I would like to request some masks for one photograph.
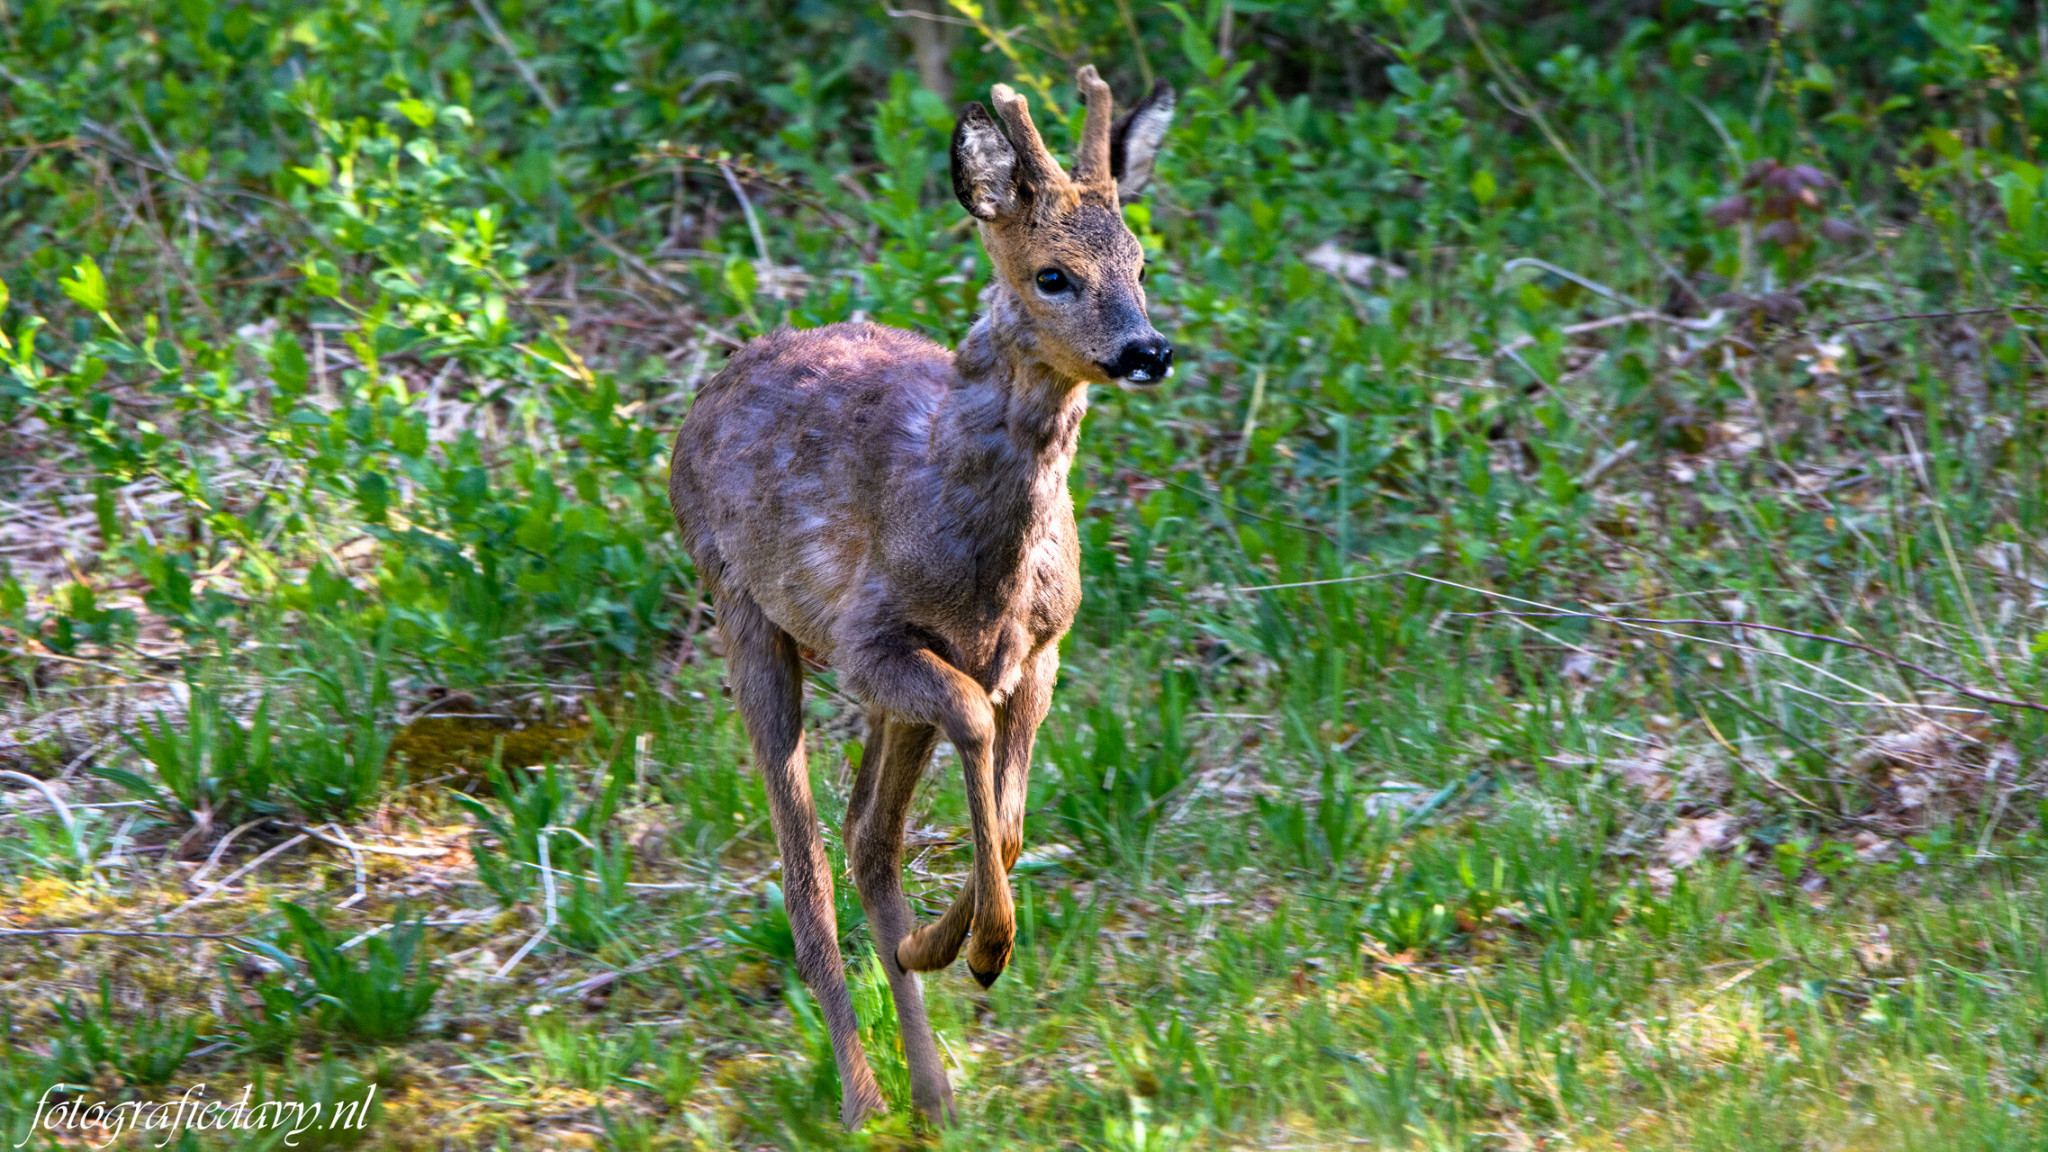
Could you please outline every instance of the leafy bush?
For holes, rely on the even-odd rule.
[[[782,890],[778,884],[771,881],[764,885],[759,908],[743,920],[728,919],[727,926],[722,934],[726,941],[752,951],[785,969],[793,970],[796,960],[796,948]]]
[[[529,1027],[528,1034],[537,1054],[536,1070],[544,1079],[599,1093],[619,1081],[624,1081],[636,1067],[655,1058],[652,1033],[646,1029],[634,1029],[624,1037],[606,1036],[590,1028],[578,1028],[550,1014],[541,1018]]]
[[[103,977],[97,1004],[68,997],[55,1007],[56,1027],[50,1038],[47,1065],[53,1079],[80,1086],[99,1085],[109,1070],[125,1084],[146,1089],[161,1088],[180,1072],[198,1039],[197,1023],[190,1019],[169,1019],[161,1007],[129,1023],[120,1022],[114,1010],[111,980]]]
[[[217,968],[222,985],[231,991],[222,998],[227,1011],[223,1023],[241,1033],[241,1050],[260,1057],[281,1055],[292,1050],[302,1034],[312,1002],[301,997],[295,982],[286,977],[266,976],[244,983],[224,958]],[[246,997],[254,997],[255,1004],[246,1003]]]
[[[402,909],[395,913],[387,931],[380,930],[361,939],[361,962],[346,955],[332,933],[312,912],[290,901],[278,902],[287,924],[282,940],[296,955],[289,955],[275,945],[266,946],[272,957],[298,970],[298,995],[315,1003],[321,1023],[367,1043],[393,1043],[411,1036],[430,1009],[441,980],[430,972],[421,947],[426,931],[423,921],[405,921]]]
[[[534,773],[518,769],[521,781],[515,784],[503,766],[494,763],[486,769],[496,804],[457,792],[449,795],[475,818],[496,843],[480,844],[474,852],[480,878],[506,908],[525,899],[538,880],[541,838],[548,835],[550,867],[578,872],[616,806],[625,784],[624,776],[614,775],[608,785],[594,797],[583,797],[553,761]],[[629,863],[622,853],[612,863],[621,869]]]
[[[193,684],[183,729],[175,728],[161,712],[140,722],[137,732],[125,735],[132,748],[154,768],[154,781],[121,769],[101,768],[96,771],[139,798],[150,800],[181,820],[204,829],[216,824],[231,825],[250,812],[277,811],[273,798],[276,781],[275,750],[268,697],[258,701],[246,728],[227,706],[218,688]]]
[[[251,1109],[273,1103],[285,1105],[286,1124],[265,1134],[276,1145],[320,1150],[358,1147],[377,1132],[393,1077],[391,1068],[380,1057],[369,1070],[356,1067],[327,1051],[316,1062],[298,1063],[288,1061],[279,1072],[258,1064],[249,1084]]]
[[[300,681],[303,703],[279,758],[279,774],[283,789],[303,813],[315,818],[349,819],[359,814],[378,794],[386,778],[386,764],[392,740],[391,631],[387,626],[364,638],[340,623],[317,624],[297,645],[296,660],[286,673]]]
[[[569,860],[589,869],[588,874],[580,870],[558,882],[557,938],[568,948],[592,954],[617,937],[636,920],[642,910],[627,885],[631,872],[633,852],[615,838],[603,836],[590,842],[584,854],[569,854]]]
[[[1059,819],[1069,833],[1113,863],[1138,864],[1148,859],[1153,834],[1167,814],[1166,807],[1186,781],[1190,756],[1183,723],[1191,705],[1192,679],[1184,673],[1170,670],[1159,678],[1157,699],[1131,706],[1107,696],[1085,709],[1085,730],[1074,716],[1046,734],[1047,755],[1059,766],[1062,787],[1057,800]]]

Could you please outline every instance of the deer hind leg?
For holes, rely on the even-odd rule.
[[[783,889],[797,954],[797,967],[827,1021],[842,1088],[842,1121],[849,1130],[857,1128],[869,1113],[887,1110],[865,1056],[839,950],[831,871],[826,857],[808,781],[801,723],[802,670],[794,640],[766,618],[751,599],[741,594],[718,597],[718,618],[727,643],[729,680],[766,785],[771,819],[783,864]]]
[[[1036,731],[1048,711],[1052,686],[1057,670],[1057,651],[1049,648],[1050,656],[1041,655],[1029,668],[1004,705],[997,710],[995,747],[998,809],[997,821],[1004,894],[1007,898],[1007,877],[1020,855],[1031,754]],[[971,877],[940,919],[918,930],[898,952],[905,966],[925,971],[946,967],[956,957],[969,930],[977,905],[979,872]],[[1007,958],[1013,941],[1006,938],[1001,944],[1001,953]]]
[[[973,940],[966,951],[970,971],[985,988],[1007,965],[1014,930],[1013,911],[1004,875],[994,762],[995,710],[982,686],[913,638],[899,633],[861,639],[844,650],[843,677],[855,695],[905,721],[933,724],[953,743],[961,758],[975,851],[973,878],[978,893],[970,913]],[[930,970],[932,956],[925,951],[917,933],[898,947],[899,963],[911,970]]]
[[[904,828],[918,782],[937,738],[932,725],[895,720],[879,707],[868,714],[868,738],[850,800],[844,840],[880,962],[887,974],[896,1008],[914,1105],[934,1122],[944,1123],[953,1117],[952,1092],[926,1012],[919,979],[898,962],[898,945],[915,924],[903,891],[901,873]]]

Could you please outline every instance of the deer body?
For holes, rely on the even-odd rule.
[[[977,681],[998,702],[1014,688],[1027,656],[1064,633],[1079,603],[1078,547],[1066,481],[1087,400],[1079,388],[1047,388],[1036,396],[1015,387],[1008,365],[987,354],[993,341],[984,319],[956,354],[910,332],[860,322],[776,333],[746,346],[699,396],[678,442],[673,499],[699,512],[687,526],[691,554],[718,566],[718,583],[746,590],[764,613],[803,647],[857,679],[861,669],[842,661],[880,627],[923,633],[939,656]]]
[[[1078,537],[1066,485],[1091,381],[1170,375],[1171,350],[1145,318],[1141,251],[1117,211],[1119,191],[1143,182],[1172,110],[1164,85],[1112,127],[1107,87],[1086,67],[1076,79],[1089,104],[1081,152],[1071,181],[1045,151],[1021,99],[1001,85],[993,93],[1006,135],[977,103],[965,109],[952,146],[955,193],[977,220],[996,275],[983,294],[985,313],[954,352],[906,331],[861,322],[769,334],[743,347],[697,397],[677,437],[669,492],[678,524],[713,601],[728,653],[728,677],[768,791],[800,973],[815,993],[832,1035],[849,1128],[883,1103],[861,1047],[840,957],[830,874],[810,793],[802,740],[802,652],[807,649],[838,669],[841,686],[867,706],[868,737],[845,818],[846,852],[895,1001],[915,1105],[934,1120],[951,1116],[951,1094],[914,973],[947,967],[965,947],[970,972],[986,987],[1007,965],[1015,932],[1007,874],[1019,856],[1030,751],[1057,673],[1057,646],[1080,604]],[[902,836],[917,782],[941,736],[960,753],[975,851],[971,878],[944,916],[917,929],[901,887]]]

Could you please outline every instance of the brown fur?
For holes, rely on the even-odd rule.
[[[951,1115],[951,1094],[913,972],[948,966],[965,944],[970,971],[986,986],[1008,965],[1015,928],[1007,876],[1019,853],[1032,738],[1050,703],[1059,643],[1079,604],[1078,540],[1066,484],[1086,403],[1086,386],[1133,359],[1132,347],[1170,351],[1145,319],[1141,251],[1118,214],[1107,89],[1088,67],[1077,77],[1090,109],[1075,179],[1069,180],[1040,144],[1021,97],[998,85],[994,101],[1010,132],[1003,138],[978,105],[969,107],[955,140],[955,189],[979,222],[996,274],[983,296],[986,313],[954,352],[908,332],[861,322],[774,333],[751,342],[699,394],[675,442],[671,503],[727,639],[729,680],[768,789],[800,971],[831,1028],[849,1128],[883,1104],[859,1040],[837,942],[830,876],[808,787],[801,722],[803,650],[838,668],[842,686],[869,707],[867,744],[844,829],[849,862],[895,997],[916,1107],[937,1120]],[[916,930],[899,878],[903,828],[917,781],[941,735],[960,752],[976,857],[970,881],[941,920]],[[1156,130],[1116,151],[1156,149],[1172,99],[1154,91]],[[1033,280],[1046,267],[1062,269],[1078,290],[1048,295]]]

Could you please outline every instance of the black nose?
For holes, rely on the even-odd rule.
[[[1160,380],[1170,376],[1172,371],[1173,351],[1171,345],[1161,336],[1154,334],[1126,344],[1115,361],[1104,366],[1106,374],[1113,379],[1126,379],[1140,383]]]

